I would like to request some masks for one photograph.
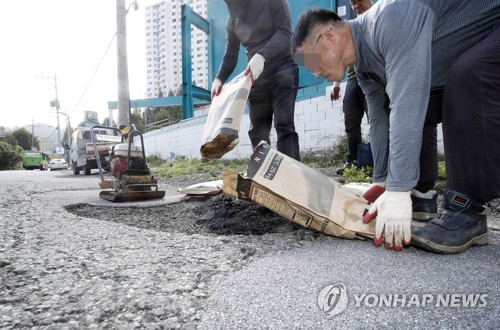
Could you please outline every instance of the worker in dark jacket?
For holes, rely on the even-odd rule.
[[[298,85],[298,68],[292,59],[291,50],[291,15],[287,0],[225,0],[229,14],[226,24],[226,47],[224,56],[217,75],[212,84],[211,90],[212,98],[219,94],[223,84],[231,74],[237,65],[240,43],[246,50],[248,64],[245,74],[251,75],[253,84],[249,96],[249,113],[251,125],[249,132],[249,136],[254,149],[263,140],[270,144],[270,132],[274,118],[274,125],[277,135],[277,150],[295,159],[300,160],[298,136],[295,130],[294,119],[294,111]]]

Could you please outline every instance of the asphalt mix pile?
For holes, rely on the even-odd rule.
[[[184,198],[183,202],[155,207],[107,207],[84,204],[74,204],[66,207],[67,211],[76,215],[106,221],[110,221],[144,229],[149,229],[168,232],[180,232],[188,234],[204,234],[212,233],[218,235],[261,235],[273,233],[295,232],[301,227],[261,206],[247,201],[239,200],[223,194],[213,196],[193,196]]]

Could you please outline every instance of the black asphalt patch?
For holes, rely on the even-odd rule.
[[[83,203],[69,205],[64,208],[69,212],[82,217],[114,222],[139,228],[169,232],[180,232],[188,234],[205,233],[213,233],[219,235],[263,235],[268,233],[287,232],[294,232],[301,227],[271,211],[259,205],[247,201],[239,200],[223,194],[210,197],[195,197],[185,198],[182,202],[154,207],[122,207],[118,208],[92,205]]]

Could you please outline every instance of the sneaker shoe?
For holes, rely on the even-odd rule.
[[[355,160],[353,161],[348,161],[344,164],[343,168],[338,168],[336,172],[337,175],[342,175],[344,171],[344,169],[353,167],[357,167],[357,161]]]
[[[475,245],[480,246],[489,244],[488,230],[484,205],[472,199],[466,195],[450,190],[445,193],[444,209],[430,222],[421,227],[414,228],[411,241],[414,246],[437,253],[448,254],[460,253]]]
[[[414,220],[419,221],[429,221],[437,216],[437,194],[435,190],[430,190],[425,193],[421,193],[420,191],[413,189],[411,193],[412,205],[412,216]]]

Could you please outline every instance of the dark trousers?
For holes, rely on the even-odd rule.
[[[460,56],[454,63],[448,74],[448,81],[444,91],[443,104],[443,132],[447,177],[447,188],[464,193],[482,202],[487,202],[500,196],[500,28],[497,28],[494,32]]]
[[[437,125],[442,122],[443,88],[436,88],[431,91],[429,99],[428,107],[423,129],[423,136],[420,157],[420,174],[419,181],[415,189],[424,193],[434,188],[435,182],[438,178],[438,162],[437,139]]]
[[[277,135],[277,150],[297,160],[300,160],[300,155],[298,139],[298,135],[295,130],[294,119],[294,113],[296,98],[298,87],[298,69],[295,64],[291,63],[278,68],[275,72],[269,73],[264,72],[252,87],[249,96],[249,116],[251,124],[249,136],[254,149],[263,140],[270,144],[270,133],[274,117],[274,125]]]
[[[364,113],[367,113],[367,105],[366,100],[361,88],[358,84],[357,78],[348,80],[346,87],[345,95],[343,101],[343,109],[345,125],[345,130],[347,138],[347,153],[346,158],[347,162],[351,162],[357,160],[358,146],[362,141],[361,125]]]
[[[420,178],[416,189],[424,192],[429,189],[418,189],[436,180],[438,175],[437,160],[437,134],[436,125],[442,120],[447,180],[447,188],[466,194],[482,202],[486,202],[500,196],[500,33],[500,27],[493,33],[461,55],[454,63],[448,73],[447,83],[442,94],[438,89],[431,92],[426,120],[424,126],[422,146],[420,157]]]

